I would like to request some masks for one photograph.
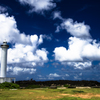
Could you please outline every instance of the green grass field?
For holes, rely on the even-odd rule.
[[[75,89],[77,88],[72,89],[66,88],[68,89],[22,89],[14,90],[4,89],[0,89],[0,100],[100,100],[100,90],[99,88],[83,89]]]

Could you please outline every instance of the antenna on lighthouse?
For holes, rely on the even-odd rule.
[[[5,38],[3,42],[7,42]]]

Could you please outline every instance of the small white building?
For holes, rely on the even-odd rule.
[[[12,83],[13,80],[14,82],[15,84],[15,78],[10,77],[12,78],[8,77],[0,77],[0,83],[8,82]]]
[[[9,44],[8,46],[6,41],[5,40],[1,46],[2,50],[1,51],[1,71],[0,75],[1,73],[0,79],[0,83],[6,82],[10,82],[10,84],[13,80],[15,84],[15,78],[6,77],[7,63],[7,49],[9,48]]]

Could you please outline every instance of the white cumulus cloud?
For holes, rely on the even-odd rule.
[[[9,14],[0,14],[0,45],[5,39],[9,42],[13,42],[12,43],[18,42],[16,43],[30,44],[31,43],[30,38],[30,37],[28,34],[27,37],[24,33],[20,34],[20,32],[17,28],[17,24],[13,16],[11,17],[7,15]]]
[[[74,37],[70,37],[68,43],[68,47],[70,48],[66,49],[65,47],[56,47],[53,52],[54,52],[55,56],[55,60],[62,61],[84,61],[85,59],[92,60],[100,60],[100,43],[96,43],[96,41],[91,39],[82,39]]]
[[[56,5],[56,4],[52,2],[55,0],[18,0],[21,4],[25,5],[29,5],[30,7],[30,12],[35,12],[33,11],[40,13],[38,12],[43,12],[45,10],[49,10],[55,7]]]
[[[8,64],[11,63],[18,63],[28,61],[33,61],[37,62],[44,61],[48,60],[47,55],[48,52],[44,49],[43,48],[41,49],[36,49],[36,46],[35,48],[33,44],[33,46],[20,44],[16,44],[14,48],[9,48],[8,51]]]
[[[11,67],[7,66],[7,72],[11,71],[10,72],[10,74],[13,75],[18,75],[22,73],[27,73],[32,74],[36,72],[36,69],[32,68],[27,68],[15,67]]]
[[[62,29],[64,29],[73,36],[78,37],[91,37],[90,33],[89,32],[90,28],[89,25],[85,25],[84,22],[80,23],[76,22],[78,21],[74,22],[73,19],[69,19],[71,18],[65,20],[64,18],[64,20],[59,27],[58,25],[57,28],[56,32],[58,32]],[[56,16],[58,16],[57,14]]]
[[[70,74],[66,74],[64,75],[68,77],[69,75]]]
[[[41,62],[43,66],[44,62],[48,60],[47,53],[48,55],[48,51],[44,48],[39,49],[38,47],[42,42],[43,44],[43,37],[41,34],[39,37],[35,34],[36,35],[27,35],[24,33],[20,33],[20,32],[17,27],[17,23],[12,15],[12,17],[11,17],[7,14],[0,14],[0,44],[2,44],[5,38],[8,43],[12,44],[12,47],[8,49],[8,64],[13,64],[13,66],[17,66],[24,67],[30,67],[34,66],[33,67],[37,65],[37,63],[41,64]],[[1,52],[0,53],[0,62],[1,60]],[[1,47],[0,50],[1,51]]]
[[[65,30],[73,36],[74,37],[69,37],[68,46],[68,50],[67,48],[62,46],[58,47],[55,48],[53,52],[54,52],[55,61],[56,60],[57,60],[61,62],[61,64],[69,65],[70,66],[74,66],[77,70],[77,68],[80,69],[86,68],[92,66],[92,61],[99,60],[100,60],[100,43],[95,40],[91,39],[91,36],[89,32],[90,28],[90,26],[89,25],[85,25],[85,23],[83,22],[79,22],[75,21],[74,23],[73,19],[70,18],[66,19],[61,17],[61,13],[59,12],[55,12],[53,17],[54,19],[58,18],[63,22],[59,25],[58,25],[55,32],[59,32],[64,29]]]
[[[49,76],[50,77],[59,77],[61,76],[56,73],[52,74],[54,73],[50,73]]]
[[[92,62],[90,61],[86,61],[88,62],[66,62],[66,66],[67,65],[74,67],[76,69],[84,69],[92,66]]]

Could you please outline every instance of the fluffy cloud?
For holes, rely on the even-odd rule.
[[[55,74],[51,73],[50,72],[49,77],[60,77],[60,75],[59,75],[55,73],[53,73]]]
[[[85,46],[82,52],[82,56],[87,58],[91,60],[100,60],[100,43],[96,43],[96,41],[95,39],[91,45],[90,43]]]
[[[32,43],[31,42],[31,38],[30,40],[31,36],[27,35],[27,37],[24,33],[20,34],[20,32],[17,28],[17,25],[15,20],[13,16],[11,17],[7,15],[9,14],[0,14],[0,45],[3,41],[4,40],[6,39],[8,42],[16,43],[15,42],[19,43],[28,44]]]
[[[56,47],[53,52],[55,53],[55,60],[62,61],[83,61],[87,59],[90,60],[100,60],[100,43],[96,43],[96,40],[88,39],[82,39],[74,37],[70,37],[68,42],[69,46],[68,50],[64,47]]]
[[[20,63],[18,64],[21,65],[28,67],[29,66],[33,66],[31,65],[35,66],[37,63],[38,62],[42,62],[42,63],[48,60],[47,53],[48,55],[48,53],[45,48],[39,49],[37,49],[38,44],[37,46],[38,41],[36,40],[34,40],[33,45],[29,45],[19,44],[16,43],[13,48],[9,48],[8,51],[8,64],[16,63]],[[31,62],[27,64],[29,65],[24,64],[26,65],[20,64],[21,63],[26,63],[27,62]],[[0,60],[1,58],[1,52],[0,53]],[[1,47],[0,49],[1,50]]]
[[[32,68],[27,68],[15,67],[11,67],[7,66],[7,72],[10,72],[11,75],[18,75],[22,73],[27,73],[32,74],[36,72],[36,69]]]
[[[68,50],[64,47],[56,47],[54,51],[55,55],[55,60],[64,61],[83,61],[82,57],[81,56],[82,47],[86,44],[87,44],[87,41],[83,40],[81,40],[78,38],[74,37],[70,37],[69,40],[68,45],[69,43],[69,49]]]
[[[97,43],[97,41],[92,39],[91,40],[91,36],[89,32],[90,28],[90,26],[89,25],[85,25],[84,22],[82,22],[78,23],[77,21],[75,22],[74,23],[73,19],[65,19],[61,17],[61,13],[59,12],[55,12],[53,17],[55,18],[53,19],[59,18],[62,22],[61,24],[57,26],[57,28],[55,32],[60,32],[60,30],[64,29],[74,37],[69,37],[68,45],[68,49],[65,49],[67,48],[62,46],[60,47],[56,47],[53,52],[54,52],[55,60],[57,60],[61,62],[61,64],[72,66],[73,66],[77,69],[83,69],[89,67],[93,66],[92,65],[92,61],[96,60],[100,60],[100,43]]]
[[[11,17],[7,15],[9,14],[0,14],[0,45],[6,38],[7,42],[14,43],[19,43],[27,45],[31,45],[30,44],[34,45],[38,44],[38,45],[44,42],[43,41],[44,34],[43,36],[41,35],[40,34],[39,41],[38,40],[38,36],[36,35],[30,35],[32,36],[28,35],[25,35],[25,33],[20,33],[20,32],[17,28],[17,24],[13,16]]]
[[[74,37],[69,37],[68,45],[68,49],[65,49],[67,48],[62,46],[60,47],[56,47],[53,52],[54,52],[55,60],[57,60],[61,62],[61,64],[68,65],[68,66],[72,66],[76,69],[84,69],[88,67],[91,67],[92,65],[92,61],[99,60],[100,60],[100,43],[97,43],[97,41],[92,39],[91,40],[91,36],[89,32],[90,28],[90,26],[89,25],[85,25],[84,22],[80,23],[79,24],[76,20],[76,22],[73,21],[73,19],[66,19],[62,18],[59,12],[55,12],[54,15],[54,19],[57,18],[58,18],[63,22],[58,26],[57,27],[57,28],[55,32],[59,32],[60,30],[64,29]]]
[[[55,7],[56,5],[57,4],[53,3],[53,0],[18,0],[21,4],[25,5],[29,5],[31,9],[30,12],[34,12],[33,11],[37,12],[41,12],[45,10],[49,10]]]
[[[47,55],[48,53],[45,48],[43,48],[39,49],[38,47],[42,42],[43,44],[43,37],[41,34],[39,37],[36,35],[26,35],[23,33],[19,33],[21,32],[17,29],[17,25],[15,20],[13,16],[11,17],[7,15],[9,14],[0,14],[0,44],[2,44],[2,43],[6,38],[7,42],[8,42],[12,44],[12,47],[8,49],[8,64],[15,66],[16,64],[16,66],[25,67],[33,67],[37,65],[37,63],[43,65],[45,61],[49,60],[48,59]],[[0,53],[0,60],[1,58],[1,52]],[[1,47],[0,50],[1,51]]]
[[[66,74],[64,75],[68,77],[70,75]]]
[[[58,32],[62,29],[64,29],[73,36],[78,37],[91,37],[89,32],[90,28],[89,26],[84,24],[84,22],[80,23],[76,22],[78,21],[74,22],[73,23],[73,19],[69,19],[71,18],[67,19],[65,20],[66,19],[62,19],[65,21],[62,22],[60,26],[57,26],[57,28],[56,32]],[[56,18],[58,16],[59,17],[56,13]]]
[[[36,49],[36,46],[35,48],[33,44],[33,46],[20,44],[16,44],[14,48],[12,48],[8,49],[8,63],[18,63],[28,61],[33,61],[37,62],[44,61],[48,60],[47,55],[48,52],[44,49],[43,48],[41,49]]]
[[[76,69],[83,69],[88,68],[92,66],[92,62],[90,61],[86,61],[88,62],[67,62],[62,64],[66,64],[66,65],[74,67]]]

